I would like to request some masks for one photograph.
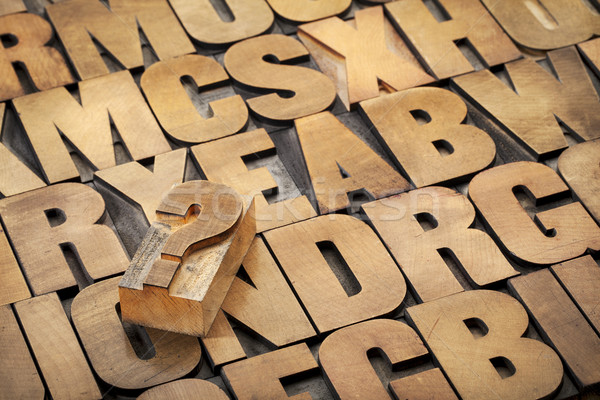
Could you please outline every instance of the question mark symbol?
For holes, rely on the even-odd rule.
[[[167,289],[175,273],[187,255],[197,250],[220,241],[228,234],[240,217],[243,205],[242,197],[235,191],[226,185],[205,181],[188,181],[173,188],[165,195],[157,209],[157,221],[169,224],[172,229],[176,229],[167,240],[162,248],[160,257],[156,259],[143,283]]]

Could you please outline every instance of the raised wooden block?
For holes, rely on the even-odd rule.
[[[165,194],[158,208],[156,221],[152,224],[119,285],[119,293],[123,321],[169,331],[204,337],[212,324],[255,235],[254,199],[247,200],[227,186],[206,181],[190,181],[175,187]]]

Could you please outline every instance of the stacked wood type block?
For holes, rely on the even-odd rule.
[[[600,399],[600,2],[587,0],[0,0],[0,399],[8,399],[502,399]]]

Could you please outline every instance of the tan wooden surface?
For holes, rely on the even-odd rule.
[[[27,9],[25,5],[22,0],[6,0],[0,3],[0,16],[1,16],[14,13],[26,11]]]
[[[3,288],[0,292],[0,306],[17,302],[31,297],[29,288],[16,258],[13,253],[9,242],[3,229],[0,229],[0,273],[3,283]]]
[[[598,367],[600,363],[600,338],[588,323],[556,279],[547,268],[527,275],[509,280],[509,285],[528,310],[536,322],[545,338],[559,353],[572,373],[578,386],[584,387],[598,383],[600,379],[600,371]]]
[[[481,3],[477,0],[442,0],[437,3],[449,15],[450,19],[439,23],[422,1],[416,0],[389,2],[385,7],[400,30],[414,46],[419,54],[425,61],[428,67],[438,79],[442,79],[470,72],[475,69],[456,45],[455,41],[467,39],[469,44],[483,61],[485,67],[490,67],[512,61],[521,57],[521,53]]]
[[[317,368],[317,363],[305,343],[282,349],[233,364],[225,366],[222,370],[222,375],[227,385],[235,391],[237,399],[241,400],[258,398],[269,399],[275,399],[288,397],[280,381],[281,378]],[[308,400],[312,398],[307,392],[293,397],[297,400]]]
[[[406,285],[401,273],[377,236],[366,223],[350,216],[333,214],[329,216],[322,216],[267,232],[265,237],[269,246],[274,253],[287,277],[320,333],[327,332],[347,325],[390,313],[400,306],[406,294]],[[323,242],[330,242],[335,246],[343,258],[348,268],[359,283],[360,291],[352,296],[348,295],[316,245]],[[296,243],[292,248],[288,243]]]
[[[354,20],[346,22],[334,17],[300,26],[298,32],[299,37],[308,48],[312,56],[325,74],[327,74],[336,85],[338,95],[349,111],[354,104],[380,95],[379,81],[383,82],[388,91],[400,90],[430,83],[435,80],[423,70],[400,37],[385,17],[381,5],[357,11]]]
[[[248,107],[262,118],[275,121],[284,121],[302,117],[322,111],[330,106],[335,98],[335,89],[331,81],[320,72],[300,66],[278,64],[264,60],[266,56],[275,57],[279,64],[309,55],[307,49],[298,41],[288,36],[273,34],[245,40],[232,46],[225,54],[224,65],[231,77],[240,84],[272,92],[273,90],[292,92],[292,97],[283,97],[275,93],[260,95],[246,100]]]
[[[527,329],[529,320],[526,311],[518,301],[510,296],[499,292],[480,290],[460,293],[406,309],[409,316],[462,399],[488,399],[492,398],[509,399],[540,398],[553,395],[562,383],[563,369],[560,359],[548,345],[533,339],[521,337]],[[513,375],[504,380],[490,361],[498,357],[507,358],[514,367]],[[477,320],[479,325],[484,326],[483,337],[476,337],[466,325],[469,320]]]
[[[187,32],[192,38],[200,42],[213,45],[222,45],[235,42],[264,33],[271,27],[274,21],[273,13],[264,0],[224,0],[233,17],[233,21],[226,21],[218,14],[209,0],[170,0],[171,5],[181,21]]]
[[[105,205],[101,196],[91,188],[82,184],[64,183],[28,192],[0,200],[0,213],[8,235],[34,296],[78,285],[64,255],[61,245],[66,244],[76,252],[79,262],[87,276],[94,280],[113,275],[124,271],[128,264],[128,258],[116,234],[110,227],[98,223],[105,213]],[[46,211],[55,211],[62,223],[53,226],[49,223]]]
[[[181,77],[191,77],[200,90],[207,86],[227,82],[228,76],[224,69],[214,59],[197,55],[188,55],[181,57],[156,63],[147,69],[142,76],[140,84],[148,102],[161,125],[170,136],[181,142],[194,144],[221,138],[238,132],[245,126],[248,120],[248,110],[242,98],[238,95],[209,103],[213,116],[206,119],[199,114],[181,83]]]
[[[513,257],[526,263],[546,265],[560,262],[583,255],[588,249],[596,250],[600,249],[600,229],[579,202],[574,202],[529,216],[513,192],[514,188],[522,187],[532,195],[536,203],[545,198],[568,191],[568,187],[552,169],[542,164],[530,162],[519,162],[504,165],[482,172],[473,179],[469,186],[469,196],[487,223]]]
[[[452,80],[467,98],[489,113],[492,119],[496,121],[515,137],[518,142],[530,150],[537,157],[553,154],[567,147],[567,142],[556,118],[557,117],[567,126],[574,137],[580,140],[591,140],[600,137],[600,107],[598,96],[575,48],[572,47],[548,52],[548,58],[560,81],[529,58],[506,64],[505,68],[517,94],[488,70],[484,70],[455,78]]]
[[[381,399],[385,400],[389,399],[388,393],[375,372],[367,355],[368,351],[375,348],[382,352],[392,365],[416,359],[427,354],[427,350],[415,331],[407,325],[397,321],[381,319],[369,321],[343,328],[329,335],[323,342],[319,349],[319,363],[328,381],[338,398],[343,399],[358,398]]]
[[[196,161],[200,166],[208,180],[230,186],[242,194],[254,197],[256,217],[257,233],[316,216],[316,212],[305,195],[275,203],[269,204],[264,195],[264,191],[276,189],[278,186],[269,170],[265,167],[249,170],[243,160],[245,156],[276,150],[275,146],[264,128],[251,131],[242,133],[217,141],[207,143],[192,147],[191,152]],[[222,158],[223,153],[229,155],[226,159]]]
[[[143,354],[143,359],[137,357],[115,308],[119,304],[118,285],[120,277],[115,277],[95,284],[81,291],[73,301],[71,309],[72,319],[84,349],[96,374],[104,381],[119,388],[134,389],[143,388],[164,383],[185,376],[199,363],[201,356],[201,349],[197,339],[193,337],[151,329],[145,329],[156,353],[152,358],[148,352]]]
[[[423,400],[436,399],[447,399],[449,400],[458,399],[442,372],[437,368],[414,375],[412,375],[390,382],[390,386],[395,396],[399,399]]]
[[[475,209],[465,196],[446,188],[438,187],[428,187],[363,205],[363,209],[407,277],[416,294],[417,298],[425,302],[463,291],[463,287],[450,270],[439,252],[441,250],[449,250],[463,272],[476,287],[484,286],[500,282],[518,274],[508,262],[494,242],[486,233],[476,229],[470,229],[475,219]],[[416,217],[424,214],[426,219],[434,223],[429,230],[424,229]]]
[[[211,399],[218,400],[226,400],[230,398],[216,385],[207,381],[198,379],[184,379],[157,386],[148,390],[138,397],[138,400],[160,400],[164,399],[181,400]]]
[[[184,177],[187,155],[187,149],[180,149],[158,155],[154,158],[154,166],[152,172],[135,161],[96,172],[95,176],[112,187],[127,198],[138,204],[142,209],[149,225],[156,220],[156,210],[163,196],[173,185],[181,183]]]
[[[102,396],[89,366],[73,330],[56,293],[51,293],[17,303],[15,308],[28,340],[50,393],[54,399],[98,399]]]
[[[564,151],[559,158],[558,163],[558,169],[560,174],[567,183],[576,196],[596,220],[600,221],[600,179],[600,140],[597,140],[578,144]]]
[[[460,97],[447,90],[427,87],[410,89],[369,100],[360,103],[360,107],[399,165],[417,187],[427,186],[467,177],[491,165],[495,161],[496,151],[494,142],[486,133],[471,125],[462,124],[467,117],[467,107]],[[414,110],[423,110],[431,121],[421,125],[410,112]],[[436,147],[436,143],[446,147],[443,153]]]
[[[51,24],[39,16],[27,13],[20,13],[10,15],[0,16],[0,35],[13,35],[18,42],[13,46],[0,46],[0,101],[24,95],[25,93],[12,63],[22,63],[35,87],[40,90],[45,90],[72,83],[74,80],[62,56],[57,49],[45,45],[53,38],[53,30]]]
[[[287,20],[295,22],[309,22],[343,13],[351,6],[351,0],[267,0],[272,9],[281,17]]]
[[[347,208],[350,204],[347,194],[357,190],[363,189],[376,199],[405,191],[410,188],[410,184],[396,171],[332,114],[325,112],[307,117],[295,120],[295,125],[306,165],[317,200],[320,213],[324,214]]]
[[[0,392],[0,399],[12,400],[16,398],[45,399],[45,389],[39,375],[26,343],[10,305],[2,305],[0,310],[0,350],[2,353],[0,360],[0,379],[2,383],[2,389]]]

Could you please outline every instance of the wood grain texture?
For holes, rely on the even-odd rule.
[[[563,377],[563,368],[560,358],[549,346],[536,340],[522,337],[527,329],[529,321],[526,311],[517,300],[508,295],[498,292],[483,290],[474,290],[460,293],[408,308],[407,313],[458,393],[462,399],[539,399],[552,396],[560,387]],[[492,360],[500,358],[513,365],[511,377],[503,378],[493,365]],[[471,332],[467,323],[476,323],[482,331],[482,337]]]
[[[343,399],[359,398],[388,400],[390,397],[387,390],[382,384],[369,359],[367,352],[373,349],[378,349],[387,360],[393,365],[403,362],[413,361],[429,353],[416,332],[406,324],[395,320],[379,319],[364,322],[341,329],[331,334],[324,340],[319,349],[319,363],[329,384],[335,394],[336,398]]]
[[[584,59],[596,74],[596,75],[600,75],[600,38],[596,38],[579,44],[577,46]]]
[[[0,3],[0,16],[21,12],[27,11],[26,7],[22,0],[5,0]]]
[[[141,78],[141,87],[156,117],[165,131],[175,140],[188,144],[200,143],[216,139],[233,134],[243,129],[248,120],[248,110],[242,98],[238,95],[210,102],[209,106],[213,116],[206,119],[199,114],[187,93],[181,82],[182,77],[192,77],[199,90],[211,85],[224,83],[228,81],[228,76],[224,69],[213,58],[197,55],[188,55],[179,58],[158,62],[146,69]]]
[[[600,382],[600,339],[581,313],[548,269],[544,269],[509,281],[509,287],[525,306],[539,327],[544,338],[560,354],[580,389]]]
[[[111,0],[107,2],[111,9],[96,1],[80,0],[67,0],[46,6],[48,16],[55,28],[75,69],[82,80],[98,77],[110,73],[93,41],[92,37],[122,66],[127,69],[143,66],[144,62],[138,29],[141,28],[157,59],[163,60],[186,54],[195,52],[195,48],[188,38],[166,0],[147,0],[142,3],[134,0]]]
[[[60,301],[55,292],[20,302],[15,304],[15,308],[50,393],[53,399],[98,399],[102,397],[98,386]]]
[[[250,170],[244,162],[244,157],[276,150],[275,146],[264,128],[251,131],[239,134],[219,140],[195,146],[190,150],[192,154],[208,180],[230,186],[243,195],[254,196],[257,228],[258,233],[316,216],[316,213],[306,196],[301,196],[279,202],[269,204],[263,192],[277,190],[278,186],[268,169],[263,167]]]
[[[33,294],[39,295],[74,286],[77,284],[62,249],[66,245],[75,253],[84,273],[94,280],[113,275],[124,271],[128,264],[128,258],[116,234],[110,227],[98,223],[105,213],[104,201],[96,191],[86,185],[74,183],[64,183],[28,192],[0,200],[0,211],[2,220]],[[48,213],[56,215],[57,223],[51,222]]]
[[[152,172],[137,162],[123,164],[96,172],[94,176],[116,190],[123,196],[133,201],[141,207],[149,225],[156,220],[156,210],[163,196],[173,185],[181,183],[184,177],[187,155],[187,149],[179,149],[155,156]]]
[[[542,164],[530,162],[517,162],[496,167],[478,174],[469,184],[469,196],[486,222],[505,247],[511,256],[527,264],[547,265],[560,262],[583,255],[588,249],[600,250],[600,229],[578,201],[538,213],[531,217],[521,205],[514,192],[515,188],[524,188],[537,203],[551,196],[569,191],[566,185],[552,169]]]
[[[217,12],[210,0],[169,0],[171,4],[189,35],[199,42],[211,45],[224,45],[262,34],[270,28],[274,21],[274,15],[265,0],[224,0],[226,6],[234,18],[230,21],[224,20]]]
[[[50,183],[54,183],[78,177],[79,173],[61,137],[61,133],[92,167],[99,170],[115,166],[116,162],[111,125],[111,121],[119,134],[121,142],[135,161],[170,151],[170,147],[128,70],[116,73],[78,83],[81,104],[63,87],[18,98],[13,102],[46,178]]]
[[[233,391],[235,398],[239,400],[262,399],[284,399],[288,397],[281,383],[281,378],[312,370],[318,367],[307,345],[304,343],[285,348],[228,365],[222,368],[221,376],[229,388]],[[293,397],[296,400],[306,400],[311,399],[310,393],[302,393]]]
[[[348,110],[357,102],[380,96],[379,81],[390,91],[401,90],[429,83],[435,80],[423,70],[389,22],[385,19],[382,6],[375,6],[356,11],[354,20],[347,22],[335,17],[302,25],[298,28],[298,35],[324,73],[328,75],[335,84],[339,96]]]
[[[139,400],[161,400],[165,399],[180,400],[195,400],[199,399],[224,400],[230,399],[225,392],[216,385],[208,381],[197,379],[184,379],[157,386],[146,391],[137,398]]]
[[[597,193],[600,193],[600,140],[597,140],[578,144],[565,150],[560,156],[558,162],[558,169],[560,174],[574,193],[577,199],[578,198],[598,223],[600,220],[600,198]]]
[[[600,333],[600,309],[598,306],[600,300],[598,290],[600,283],[600,268],[591,256],[586,256],[552,266],[551,269],[554,274],[581,311],[595,329],[597,333]]]
[[[6,197],[31,190],[40,188],[45,186],[45,182],[34,173],[11,151],[4,144],[0,143],[0,193]],[[2,134],[5,109],[5,103],[0,103],[0,138]]]
[[[31,297],[31,294],[22,272],[6,236],[4,229],[0,228],[0,275],[1,279],[0,290],[0,306],[17,302]]]
[[[473,71],[474,68],[455,43],[460,40],[466,40],[482,61],[486,68],[512,61],[521,57],[521,53],[481,3],[477,0],[442,0],[435,3],[448,15],[449,19],[439,23],[422,0],[418,0],[390,2],[385,6],[392,20],[404,35],[412,44],[421,58],[439,80]]]
[[[363,189],[376,199],[409,190],[410,185],[403,177],[381,158],[366,144],[351,131],[332,114],[327,112],[295,120],[295,124],[305,162],[317,200],[320,213],[324,214],[344,209],[351,205],[347,194],[354,191]]]
[[[51,25],[41,17],[33,14],[21,13],[2,16],[0,8],[0,36],[9,35],[16,39],[16,44],[12,46],[0,45],[0,101],[7,100],[24,95],[25,91],[21,84],[12,63],[19,63],[26,72],[35,89],[44,90],[72,83],[74,80],[64,59],[58,50],[46,44],[53,39],[53,30]]]
[[[580,1],[565,2],[560,0],[546,0],[536,1],[520,0],[508,2],[499,2],[491,0],[482,0],[484,4],[506,32],[520,45],[534,49],[549,50],[567,46],[589,39],[592,35],[600,33],[600,17],[589,9],[584,2]]]
[[[447,90],[431,87],[410,89],[369,100],[360,103],[360,108],[367,117],[381,141],[400,167],[417,187],[427,186],[455,180],[467,177],[491,165],[495,161],[496,149],[493,140],[484,132],[474,126],[463,124],[467,116],[467,107],[459,96]],[[422,126],[413,115],[416,109],[424,115],[429,121]],[[439,150],[441,145],[445,152]]]
[[[324,333],[354,323],[390,313],[400,306],[406,293],[406,286],[403,276],[377,236],[366,223],[347,215],[332,214],[328,216],[322,216],[264,233],[267,242],[319,332]],[[332,243],[340,254],[350,272],[358,282],[360,289],[358,293],[349,296],[334,273],[317,245],[324,242]]]
[[[151,329],[145,329],[156,353],[153,357],[148,358],[148,353],[144,354],[144,359],[138,358],[130,342],[117,313],[116,307],[119,303],[118,284],[120,277],[116,277],[95,284],[86,288],[75,297],[71,307],[72,320],[89,359],[95,371],[102,380],[119,388],[130,389],[145,388],[164,383],[185,376],[200,362],[201,349],[197,339],[193,337]]]
[[[245,272],[250,279],[249,284],[236,276],[221,309],[243,326],[271,345],[279,347],[307,339],[316,335],[314,330],[262,239],[258,236],[253,242],[242,264]],[[240,355],[244,356],[243,348],[241,354],[233,350],[241,347],[235,335],[232,331],[225,326],[217,326],[213,325],[207,336],[202,340],[213,365],[218,365],[235,360]],[[228,324],[227,318],[216,318],[215,324]]]
[[[390,382],[390,387],[396,399],[425,400],[437,399],[458,400],[456,395],[440,369],[435,368],[417,374],[398,379],[394,381]]]
[[[224,64],[227,71],[235,81],[242,85],[269,92],[246,100],[249,108],[261,117],[273,121],[286,121],[320,112],[329,107],[335,100],[335,89],[333,83],[323,74],[315,70],[294,65],[285,65],[286,62],[308,56],[308,51],[300,42],[290,37],[278,34],[276,35],[266,35],[246,40],[233,46],[225,53]],[[264,60],[266,56],[276,57],[277,63]],[[291,97],[287,96],[283,97],[274,91],[292,93]]]
[[[119,293],[124,321],[158,329],[204,337],[208,332],[255,235],[254,205],[253,200],[244,199],[232,189],[224,185],[205,181],[189,181],[177,186],[165,193],[157,210],[157,221],[152,224],[119,285]]]
[[[0,392],[0,399],[5,400],[10,400],[18,398],[37,399],[45,399],[45,390],[17,321],[10,306],[4,304],[0,309],[0,349],[2,356],[0,359],[0,380],[2,383],[2,389]]]
[[[407,193],[363,205],[363,209],[399,264],[412,287],[418,300],[425,302],[463,291],[463,288],[448,267],[440,252],[448,251],[458,263],[465,276],[477,287],[485,286],[502,281],[518,274],[502,254],[492,239],[485,232],[470,228],[475,222],[475,210],[466,197],[450,189],[439,187],[431,187],[411,191]],[[434,229],[426,230],[419,221],[420,217],[430,222]]]
[[[351,0],[320,0],[316,1],[310,0],[267,0],[272,9],[281,17],[285,19],[296,23],[313,21],[341,14],[350,8],[351,4]]]
[[[461,94],[487,112],[493,120],[501,126],[536,157],[550,156],[567,147],[567,143],[557,118],[565,125],[568,132],[579,141],[592,140],[600,137],[600,105],[596,91],[575,48],[571,47],[548,52],[548,60],[559,79],[528,58],[506,64],[505,68],[510,78],[514,91],[496,77],[488,69],[454,78],[453,82]]]

